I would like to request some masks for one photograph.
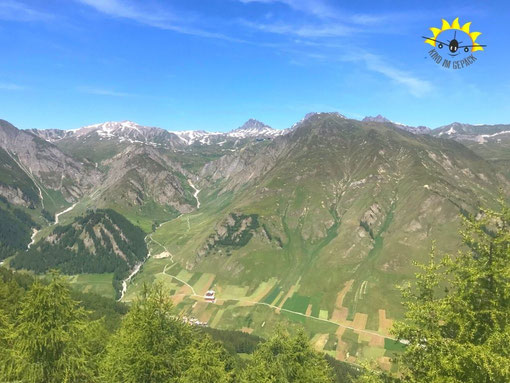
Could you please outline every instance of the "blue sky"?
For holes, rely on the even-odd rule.
[[[132,120],[144,125],[157,126],[171,130],[202,129],[212,131],[227,131],[239,126],[252,116],[276,128],[287,128],[311,111],[337,111],[351,118],[380,114],[402,123],[435,127],[455,121],[474,123],[510,123],[510,4],[507,0],[491,1],[415,1],[389,0],[367,1],[296,0],[0,0],[0,116],[21,128],[49,128],[72,129],[89,124],[113,120]],[[443,69],[426,56],[430,46],[423,43],[422,35],[431,35],[428,27],[441,27],[441,18],[451,21],[457,16],[462,23],[472,21],[472,30],[483,32],[477,42],[488,45],[484,52],[476,52],[477,62],[468,68],[456,71]]]

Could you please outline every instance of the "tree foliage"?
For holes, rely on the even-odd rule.
[[[161,286],[157,285],[154,289],[146,289],[138,300],[134,303],[129,312],[125,317],[119,330],[112,338],[107,347],[105,357],[101,365],[101,379],[106,382],[132,383],[139,382],[180,382],[207,381],[228,382],[229,374],[227,370],[226,354],[221,347],[207,336],[199,338],[191,326],[185,323],[175,315],[168,293],[164,292]],[[212,380],[192,380],[200,378],[215,378]]]
[[[333,380],[329,365],[334,365],[311,348],[304,332],[292,337],[280,329],[268,343],[260,338],[234,331],[226,332],[210,329],[204,330],[185,323],[176,313],[167,294],[160,285],[145,289],[139,299],[133,303],[128,312],[125,305],[95,295],[73,292],[61,276],[55,274],[49,281],[35,278],[27,273],[10,271],[0,266],[0,375],[4,380],[35,383],[42,382],[174,382],[178,383],[209,382],[227,383],[234,382],[346,382],[343,377]],[[225,341],[228,349],[221,344],[218,339]],[[238,352],[246,355],[248,359],[239,357]]]
[[[468,250],[459,252],[456,256],[446,256],[440,261],[436,261],[436,250],[432,251],[428,264],[420,265],[421,271],[416,277],[416,282],[403,288],[404,303],[407,309],[405,319],[394,326],[394,334],[409,344],[400,360],[403,370],[402,380],[406,382],[455,383],[506,382],[510,381],[510,296],[510,209],[503,203],[501,211],[484,210],[476,217],[463,218],[462,240]]]
[[[9,379],[35,383],[68,382],[89,382],[93,374],[93,367],[94,359],[91,354],[95,337],[97,333],[96,323],[88,321],[87,314],[83,309],[78,307],[78,303],[71,298],[69,289],[60,276],[54,276],[50,283],[46,285],[36,281],[21,300],[16,318],[9,331],[2,334],[2,341],[7,345],[2,366],[2,374]]]
[[[31,240],[32,227],[39,227],[31,218],[28,214],[8,203],[6,199],[0,201],[4,203],[5,209],[0,203],[0,260],[4,259],[15,254],[16,251],[22,250],[26,249]]]
[[[266,342],[261,344],[255,352],[251,361],[243,372],[241,382],[280,383],[329,383],[333,381],[332,372],[324,357],[312,349],[304,332],[300,331],[294,336],[289,335],[285,330],[279,327],[273,337]]]

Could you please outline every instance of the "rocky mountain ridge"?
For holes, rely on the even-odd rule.
[[[461,141],[474,141],[482,144],[493,140],[510,139],[510,124],[498,124],[494,125],[478,124],[470,124],[455,122],[450,124],[440,127],[432,131],[432,135],[438,137],[455,139]]]
[[[131,121],[126,121],[116,122],[112,121],[90,125],[74,130],[59,130],[55,129],[43,130],[30,129],[29,132],[49,142],[54,143],[61,140],[72,139],[79,140],[88,139],[95,137],[101,140],[107,140],[116,139],[120,142],[137,143],[150,145],[155,147],[160,146],[172,147],[185,146],[196,144],[208,145],[221,143],[228,139],[265,138],[272,138],[286,133],[286,130],[277,130],[255,119],[250,119],[240,127],[231,131],[226,133],[212,132],[207,132],[202,130],[190,131],[171,131],[155,127],[143,126]]]

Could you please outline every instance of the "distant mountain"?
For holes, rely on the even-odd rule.
[[[430,129],[424,126],[418,126],[416,127],[410,126],[396,122],[391,121],[383,116],[382,115],[378,115],[374,117],[368,116],[363,119],[362,122],[367,122],[381,123],[392,124],[401,129],[404,130],[408,131],[415,134],[428,134],[432,131]]]
[[[481,144],[493,141],[502,141],[510,138],[510,125],[499,124],[497,125],[474,125],[455,122],[454,123],[437,128],[432,131],[432,135],[437,137],[452,138],[461,141],[474,141]]]
[[[121,143],[125,141],[132,143],[142,143],[153,146],[164,145],[170,145],[177,137],[170,132],[160,128],[143,126],[140,125],[131,121],[123,121],[121,122],[108,122],[87,126],[74,131],[71,137],[78,138],[85,138],[97,135],[101,139],[118,139]]]
[[[129,209],[134,208],[142,208],[151,203],[161,206],[169,207],[175,215],[189,212],[196,207],[196,201],[193,195],[193,190],[188,181],[191,177],[179,164],[172,161],[162,152],[150,146],[130,146],[110,159],[106,160],[102,163],[106,173],[104,182],[93,197],[96,205],[108,207],[114,205]]]
[[[483,158],[489,161],[498,169],[510,179],[510,124],[484,125],[477,125],[455,122],[433,130],[431,134],[436,137],[448,139],[452,139],[461,143],[468,147]]]
[[[293,124],[289,130],[289,131],[293,131],[306,122],[310,119],[316,116],[321,114],[325,115],[326,114],[335,116],[339,118],[346,119],[347,119],[345,116],[337,112],[323,113],[314,112],[310,112],[305,115],[303,119]]]
[[[52,143],[73,135],[74,133],[75,132],[69,130],[51,129],[42,130],[34,129],[27,129],[26,131],[31,133],[35,135],[44,140]]]
[[[179,137],[180,140],[186,145],[200,144],[203,145],[210,145],[213,143],[221,143],[221,139],[224,135],[221,133],[213,133],[200,130],[195,131],[191,130],[189,131],[175,131],[172,133]]]
[[[389,120],[381,115],[378,115],[374,117],[370,116],[363,118],[362,122],[370,122],[387,123],[391,123],[393,122]]]
[[[278,130],[274,129],[263,123],[254,119],[250,119],[240,127],[226,134],[227,137],[242,138],[254,137],[256,138],[275,137],[286,133],[286,130]]]
[[[31,129],[27,131],[45,140],[53,143],[63,140],[73,140],[84,141],[92,139],[103,140],[115,140],[121,143],[136,143],[149,145],[155,147],[177,148],[183,146],[195,144],[210,145],[220,143],[226,139],[238,139],[275,137],[285,133],[285,131],[273,129],[267,125],[254,119],[250,119],[240,127],[227,133],[207,132],[202,130],[194,131],[168,131],[160,128],[143,126],[131,121],[113,122],[106,122],[83,127],[79,129],[66,131],[53,129],[45,130],[41,130]]]

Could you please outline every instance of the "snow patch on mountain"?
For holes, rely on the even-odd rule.
[[[206,145],[211,145],[211,138],[223,135],[221,134],[223,133],[208,132],[201,130],[196,131],[190,130],[188,131],[173,131],[169,132],[176,135],[182,141],[187,145],[191,145],[197,142]]]

